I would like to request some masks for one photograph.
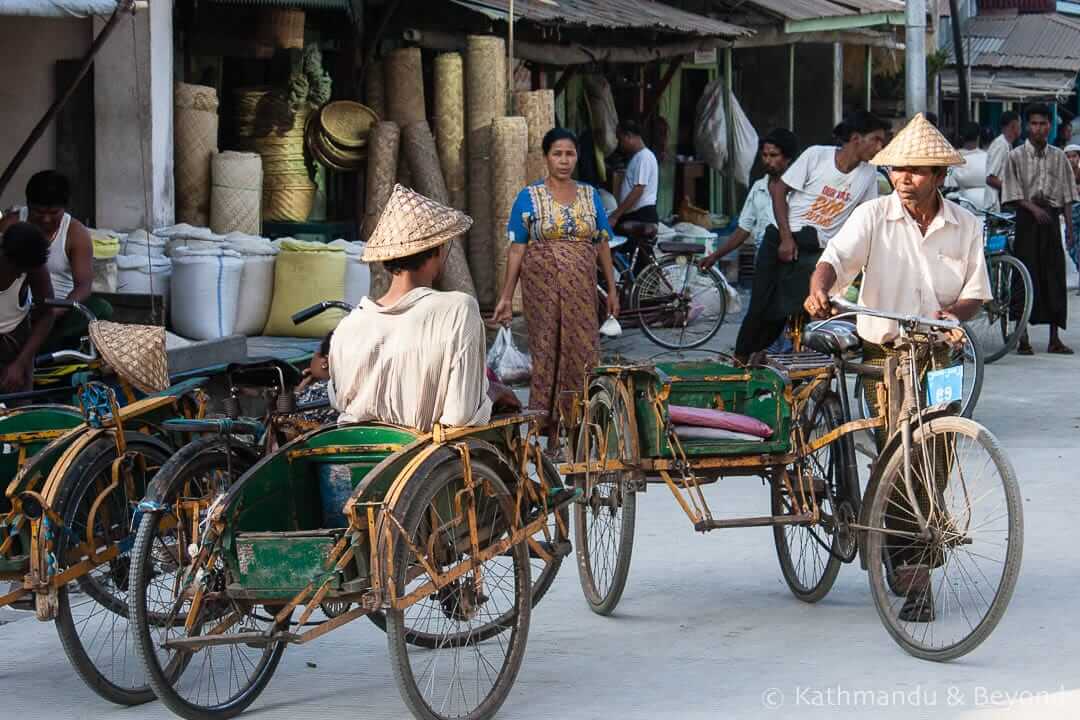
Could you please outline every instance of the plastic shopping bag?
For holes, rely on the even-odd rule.
[[[499,377],[500,381],[506,384],[513,384],[528,381],[531,375],[531,356],[515,347],[510,327],[502,327],[498,332],[495,340],[487,355],[487,363],[490,369]]]

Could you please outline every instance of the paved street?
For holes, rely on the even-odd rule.
[[[1023,491],[1026,535],[1023,569],[1011,607],[994,635],[973,654],[948,666],[918,661],[904,654],[885,632],[873,607],[866,577],[856,566],[844,567],[830,596],[814,607],[795,601],[781,578],[768,529],[731,530],[696,536],[668,492],[655,486],[639,500],[637,536],[629,584],[616,617],[593,616],[583,603],[573,563],[565,565],[552,590],[534,612],[526,660],[510,698],[499,715],[503,720],[543,718],[652,718],[861,717],[1068,718],[1080,716],[1080,657],[1069,649],[1079,646],[1075,529],[1076,468],[1080,466],[1080,412],[1074,405],[1080,359],[1040,355],[1033,358],[1008,357],[990,367],[977,415],[999,437],[1017,469]],[[308,646],[289,649],[271,685],[246,715],[255,718],[408,718],[388,667],[385,636],[361,620]],[[157,703],[134,711],[112,707],[89,692],[70,667],[53,628],[23,613],[4,611],[0,620],[15,620],[0,627],[0,688],[6,689],[2,718],[164,718],[170,715]],[[754,479],[736,479],[707,490],[718,514],[763,514],[768,493]],[[643,342],[622,339],[623,353],[649,352]],[[733,325],[713,344],[722,348],[732,342]],[[1045,329],[1033,334],[1035,348],[1045,350]],[[1080,349],[1080,333],[1074,329],[1063,336]],[[1072,318],[1080,318],[1080,298],[1072,297]]]

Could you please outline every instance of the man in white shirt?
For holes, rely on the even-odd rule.
[[[656,156],[645,144],[640,124],[634,119],[624,119],[619,122],[616,133],[621,151],[630,159],[618,195],[619,205],[609,216],[610,225],[618,231],[618,225],[623,222],[659,223],[659,219],[656,207],[659,182],[659,168]]]
[[[869,162],[880,150],[884,140],[885,123],[874,115],[861,111],[853,114],[833,132],[844,142],[843,146],[813,146],[805,150],[776,183],[769,186],[777,226],[768,228],[757,256],[751,300],[736,341],[735,358],[747,362],[752,355],[769,347],[782,333],[789,318],[800,313],[809,288],[809,280],[821,251],[858,205],[877,196],[877,172]]]
[[[486,374],[486,349],[485,328],[476,299],[466,293],[437,291],[432,288],[443,269],[454,238],[466,232],[473,222],[467,216],[397,185],[364,250],[364,262],[381,262],[392,277],[390,288],[380,299],[366,298],[336,327],[330,343],[329,366],[332,405],[341,412],[340,422],[383,421],[429,432],[434,426],[481,426],[490,420],[493,407],[510,412],[521,408],[509,389],[489,384]]]
[[[798,154],[798,140],[792,132],[786,129],[774,129],[762,140],[760,151],[762,164],[766,174],[757,180],[750,188],[738,220],[738,227],[721,247],[701,261],[702,270],[708,269],[720,259],[739,248],[749,239],[755,247],[760,247],[768,226],[775,226],[772,200],[769,190],[770,186],[778,183]]]
[[[830,296],[841,292],[859,272],[863,274],[859,300],[865,306],[894,313],[969,320],[991,296],[980,224],[975,216],[939,194],[948,167],[961,164],[964,159],[920,113],[872,162],[890,167],[895,193],[859,206],[825,250],[812,277],[806,310],[816,318],[830,315]],[[918,540],[904,541],[900,535],[888,537],[897,582],[907,596],[899,617],[906,622],[930,622],[934,620],[932,573],[941,566],[940,551]],[[895,321],[859,316],[857,329],[864,342],[864,363],[879,364],[895,352],[891,344],[899,332]],[[935,481],[942,493],[949,476],[949,458],[935,457]],[[886,523],[892,529],[918,536],[918,527],[909,520]],[[872,411],[877,413],[877,383],[869,382],[863,387]],[[935,351],[935,360],[942,363],[948,356],[948,348]],[[901,508],[907,505],[906,497],[898,493],[891,501]],[[926,483],[919,482],[916,492],[926,503]],[[921,358],[920,374],[928,370],[930,358]],[[885,438],[878,433],[879,448]]]
[[[989,209],[996,212],[1001,210],[1000,195],[1003,183],[1005,165],[1009,154],[1021,133],[1021,122],[1020,117],[1017,113],[1010,111],[1005,111],[1000,118],[1001,133],[991,144],[987,150],[986,177],[987,190],[986,191],[985,206]]]
[[[978,147],[981,132],[981,128],[978,123],[970,122],[960,130],[962,145],[959,152],[965,163],[961,165],[949,167],[944,186],[950,190],[955,189],[959,197],[976,209],[987,210],[987,152]]]

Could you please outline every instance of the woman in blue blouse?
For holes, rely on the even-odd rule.
[[[592,186],[576,182],[572,177],[577,161],[577,139],[571,131],[557,127],[546,135],[542,143],[549,177],[522,190],[513,207],[508,229],[511,246],[508,257],[506,282],[494,313],[494,321],[507,324],[512,316],[512,300],[520,277],[522,284],[524,307],[533,364],[529,408],[547,414],[549,440],[554,440],[560,413],[565,412],[569,397],[563,393],[580,393],[586,372],[598,362],[598,327],[596,269],[598,260],[608,287],[608,313],[617,317],[619,306],[609,245],[612,230],[598,194]]]

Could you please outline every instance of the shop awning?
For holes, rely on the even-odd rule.
[[[540,24],[614,30],[625,29],[650,30],[703,37],[737,38],[752,35],[751,29],[731,24],[669,6],[652,0],[532,0],[527,2],[519,0],[514,4],[515,21],[525,20]],[[457,4],[499,20],[508,20],[510,0],[453,0]]]
[[[1069,97],[1075,93],[1077,76],[1075,72],[976,68],[971,70],[969,85],[971,97],[975,99],[1005,100],[1018,101],[1041,99],[1050,100],[1061,100]],[[946,96],[958,96],[959,92],[956,70],[949,68],[941,72],[941,89]]]
[[[119,3],[115,0],[0,0],[0,16],[50,17],[55,18],[83,18],[93,16],[107,16],[112,14],[116,9]]]

